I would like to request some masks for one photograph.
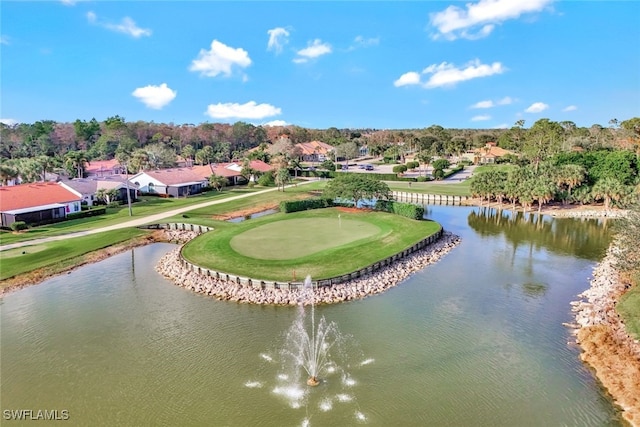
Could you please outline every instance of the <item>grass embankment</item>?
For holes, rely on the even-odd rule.
[[[99,234],[99,238],[95,235],[79,237],[72,239],[58,241],[4,251],[1,253],[0,290],[15,286],[23,286],[27,284],[36,283],[49,276],[65,271],[93,260],[86,255],[108,247],[112,251],[103,255],[107,256],[117,252],[119,244],[130,248],[148,242],[149,232],[134,228],[127,228],[120,230],[110,231]]]
[[[640,285],[637,280],[633,287],[626,292],[621,298],[616,307],[616,309],[623,318],[627,332],[640,341]]]
[[[300,280],[309,275],[316,280],[345,274],[367,266],[403,250],[439,230],[441,225],[430,221],[417,221],[391,214],[379,212],[360,212],[356,213],[342,212],[335,208],[330,208],[286,214],[279,213],[239,223],[222,223],[213,231],[190,241],[183,249],[183,256],[193,263],[206,268],[247,277],[281,281]],[[341,221],[349,233],[355,233],[353,238],[342,236],[334,241],[323,236],[335,236],[340,234]],[[281,239],[285,239],[288,245],[300,250],[283,249]],[[260,239],[251,239],[252,233]],[[279,250],[284,251],[279,255],[274,254]],[[248,233],[244,239],[243,233]],[[249,249],[252,244],[255,248]]]

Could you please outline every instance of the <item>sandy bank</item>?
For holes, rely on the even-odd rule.
[[[582,349],[581,359],[593,368],[597,377],[623,412],[622,416],[634,426],[640,426],[640,342],[627,334],[623,320],[618,314],[615,308],[620,297],[631,286],[622,280],[614,267],[615,255],[615,248],[611,247],[601,262],[595,267],[589,289],[579,295],[580,300],[572,303],[576,323],[573,325],[577,341]]]

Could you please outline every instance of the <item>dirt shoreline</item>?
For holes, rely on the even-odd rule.
[[[589,289],[577,296],[581,299],[572,303],[575,319],[575,325],[567,325],[573,328],[576,340],[582,350],[580,357],[594,372],[596,377],[607,391],[616,405],[621,409],[623,418],[633,426],[640,426],[640,341],[627,333],[623,320],[616,311],[616,304],[627,290],[631,288],[631,284],[620,276],[614,267],[616,256],[615,246],[611,246],[604,259],[595,267]]]

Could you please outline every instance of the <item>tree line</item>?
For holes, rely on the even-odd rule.
[[[640,146],[640,117],[619,122],[613,118],[607,127],[596,125],[586,128],[578,127],[572,122],[555,122],[548,119],[540,119],[527,129],[524,120],[520,120],[509,129],[480,130],[476,129],[448,129],[435,125],[420,129],[389,130],[369,129],[309,129],[296,126],[256,126],[242,121],[231,124],[216,123],[186,124],[179,125],[139,121],[129,122],[117,115],[100,122],[95,119],[63,123],[47,120],[12,125],[0,124],[0,180],[4,182],[19,175],[23,182],[42,180],[47,172],[64,169],[72,177],[79,177],[88,163],[96,160],[119,159],[131,172],[175,166],[177,155],[197,164],[207,164],[233,160],[256,159],[283,164],[286,159],[290,168],[298,170],[300,156],[295,149],[295,143],[317,140],[333,145],[337,157],[348,159],[358,156],[359,147],[366,147],[370,155],[402,162],[407,154],[412,153],[421,164],[429,164],[433,159],[459,155],[468,150],[485,146],[487,142],[497,142],[498,146],[524,154],[536,167],[549,156],[577,149],[590,151],[623,149],[637,152]]]

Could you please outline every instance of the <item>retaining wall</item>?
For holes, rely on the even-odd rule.
[[[154,224],[142,226],[138,228],[153,229],[162,229],[184,231],[192,231],[197,233],[202,234],[206,232],[214,230],[214,228],[206,226],[194,224],[184,223],[165,223],[161,224]]]
[[[425,204],[454,205],[461,205],[463,201],[467,200],[471,197],[465,196],[461,196],[443,195],[433,194],[417,193],[396,191],[392,191],[392,195],[395,200],[401,202],[411,203],[424,205]]]

